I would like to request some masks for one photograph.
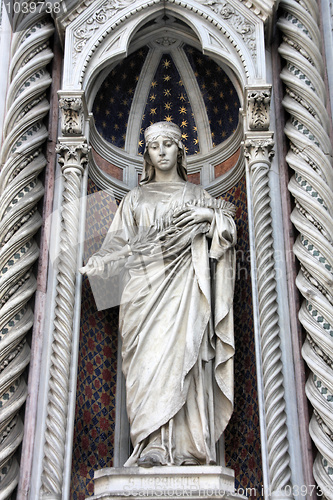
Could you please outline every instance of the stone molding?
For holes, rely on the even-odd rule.
[[[173,466],[144,469],[140,467],[120,467],[106,468],[96,471],[94,475],[94,496],[90,499],[95,500],[127,499],[136,500],[145,496],[155,500],[162,497],[185,499],[190,497],[196,500],[208,498],[218,499],[222,497],[226,500],[244,500],[248,497],[235,491],[234,471],[225,467],[209,465],[211,466],[195,466],[181,467]]]
[[[129,32],[133,24],[143,21],[148,9],[152,12],[158,12],[160,0],[135,1],[128,4],[127,0],[115,3],[110,0],[99,2],[94,11],[89,7],[67,27],[67,38],[70,42],[66,51],[66,66],[72,70],[64,73],[64,90],[86,88],[96,67],[104,64],[108,57],[111,46],[118,54],[127,53]],[[215,2],[205,2],[197,0],[186,2],[179,0],[168,0],[163,4],[169,8],[171,14],[179,13],[180,17],[186,16],[194,25],[196,17],[202,17],[206,22],[200,26],[200,38],[204,48],[216,52],[216,40],[223,34],[224,41],[219,49],[223,48],[225,59],[229,61],[245,84],[248,80],[252,80],[256,78],[265,79],[264,68],[261,62],[265,59],[264,50],[264,44],[259,42],[259,35],[262,31],[263,22],[252,11],[245,8],[239,2],[232,0],[226,5]]]
[[[0,498],[5,499],[10,497],[18,482],[19,471],[16,452],[23,438],[23,426],[20,415],[27,393],[27,389],[23,373],[29,362],[30,350],[26,341],[26,336],[30,330],[33,322],[33,313],[30,304],[36,290],[36,280],[32,270],[39,256],[39,249],[33,237],[43,223],[36,206],[43,195],[44,189],[39,177],[46,165],[46,159],[43,153],[48,134],[44,124],[44,120],[49,110],[49,103],[45,96],[52,81],[45,67],[52,61],[53,54],[49,47],[49,40],[54,30],[53,25],[48,17],[35,15],[29,25],[25,19],[17,19],[16,30],[12,37],[11,56],[9,71],[10,78],[8,87],[1,159],[2,168],[0,176],[0,228],[1,240],[0,259],[1,263],[0,292],[1,299],[0,322],[1,327],[0,348],[0,394],[1,406],[0,429],[0,477],[1,489]],[[20,22],[24,23],[25,29],[20,30]]]
[[[264,22],[271,16],[275,5],[275,0],[266,0],[262,1],[254,0],[253,1],[247,0],[240,0],[242,4]],[[83,0],[77,4],[74,8],[64,14],[57,16],[57,23],[60,28],[60,31],[62,35],[69,24],[75,20],[80,15],[83,10],[87,8],[92,4],[93,0]],[[210,6],[213,10],[218,9],[222,9],[227,2],[223,0],[209,1],[211,0],[198,0],[199,2],[203,2]],[[123,5],[129,0],[124,0],[123,3],[119,1],[117,3],[119,7],[117,8],[123,8]]]
[[[197,0],[202,4],[209,7],[214,13],[226,21],[227,21],[242,38],[249,49],[254,60],[256,60],[257,56],[255,24],[244,17],[244,15],[230,3],[223,0],[212,1],[210,0]]]
[[[87,42],[100,28],[103,25],[113,17],[120,11],[129,6],[134,2],[131,0],[119,0],[115,2],[114,0],[105,0],[103,4],[99,6],[97,10],[94,11],[90,17],[73,32],[75,42],[74,43],[74,58],[78,53],[82,52]]]
[[[313,0],[307,0],[300,2],[293,0],[282,0],[280,4],[282,14],[278,21],[278,26],[283,35],[283,41],[278,49],[286,64],[281,74],[286,89],[283,105],[290,117],[284,130],[290,142],[287,161],[294,174],[288,187],[295,200],[295,208],[290,217],[298,233],[293,250],[301,265],[296,283],[304,299],[299,314],[299,318],[306,332],[302,353],[310,371],[306,387],[306,394],[314,410],[309,429],[310,434],[317,450],[317,455],[313,468],[314,477],[326,498],[333,498],[333,444],[331,438],[333,431],[332,403],[333,395],[333,356],[332,352],[333,320],[332,314],[333,296],[332,258],[333,210],[333,199],[332,148],[329,135],[329,118],[326,108],[326,90],[324,80],[324,62],[321,53],[321,34],[319,28],[319,14],[317,2]]]
[[[278,305],[278,298],[274,256],[274,247],[269,179],[269,173],[274,152],[273,133],[269,131],[269,113],[270,89],[266,86],[262,89],[245,89],[245,108],[247,112],[245,124],[244,155],[246,159],[250,182],[255,243],[255,254],[259,314],[260,348],[262,363],[262,373],[264,392],[264,409],[266,426],[269,482],[268,488],[274,498],[285,499],[290,498],[289,491],[291,484],[291,476],[284,383]],[[258,131],[252,131],[253,125],[253,116],[256,112],[260,117]]]
[[[56,291],[51,352],[51,362],[48,386],[44,451],[42,474],[41,498],[60,498],[63,490],[63,479],[66,438],[71,361],[76,278],[77,274],[77,252],[76,247],[78,243],[80,215],[80,205],[82,174],[88,162],[89,147],[83,138],[75,142],[61,139],[57,147],[62,172],[63,182],[59,259],[56,274]]]

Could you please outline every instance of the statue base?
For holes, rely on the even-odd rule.
[[[88,500],[133,500],[147,498],[152,500],[163,499],[179,499],[190,498],[194,500],[213,499],[222,498],[226,500],[248,498],[235,492],[234,479],[234,470],[219,466],[166,466],[147,468],[137,467],[107,468],[96,471],[94,477],[94,496]]]

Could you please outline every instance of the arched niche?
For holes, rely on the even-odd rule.
[[[178,22],[174,17],[165,13],[148,21],[134,36],[127,52],[127,57],[121,60],[117,58],[96,77],[87,105],[90,115],[90,143],[94,151],[102,158],[119,170],[120,182],[109,176],[97,164],[93,156],[90,167],[90,176],[102,187],[112,187],[116,191],[120,189],[129,189],[137,184],[142,167],[142,158],[138,152],[138,143],[143,142],[142,129],[152,121],[171,119],[183,127],[185,140],[189,146],[192,140],[198,142],[199,152],[192,149],[188,154],[188,171],[191,178],[195,177],[213,194],[217,195],[235,184],[244,171],[244,163],[239,152],[243,135],[242,117],[239,112],[243,98],[243,93],[238,81],[229,66],[222,63],[218,57],[213,58],[202,55],[204,61],[209,61],[213,68],[212,72],[216,73],[215,84],[222,91],[226,85],[223,81],[223,76],[228,85],[228,89],[235,97],[233,117],[235,122],[233,134],[224,132],[226,140],[221,136],[213,140],[214,133],[211,122],[220,118],[224,120],[225,110],[215,107],[215,116],[208,113],[202,90],[188,59],[186,51],[195,51],[195,55],[202,54],[200,44],[194,32],[182,22]],[[126,126],[121,126],[127,138],[122,145],[117,147],[110,138],[103,138],[97,129],[101,132],[101,126],[95,121],[102,118],[96,112],[99,108],[96,102],[97,98],[104,97],[103,108],[109,104],[105,94],[112,95],[113,87],[121,87],[123,82],[114,80],[111,76],[119,70],[120,62],[126,77],[130,69],[125,67],[133,54],[141,53],[143,48],[145,52],[142,69],[137,69],[138,82],[132,82],[130,103]],[[162,89],[163,82],[154,82],[159,88],[152,97],[150,90],[155,73],[160,66],[162,56],[167,58],[182,84],[181,88],[186,97],[186,101],[192,112],[191,120],[197,131],[195,140],[192,136],[193,129],[184,126],[184,122],[175,116],[175,112],[177,88]],[[164,92],[170,92],[169,102],[174,100],[173,113],[158,113],[151,116],[151,120],[141,121],[147,109],[147,101]],[[215,169],[230,159],[233,155],[237,156],[236,166],[223,176],[216,175]],[[111,108],[109,121],[114,120],[112,115],[115,111]],[[108,87],[101,90],[102,83]]]
[[[155,94],[164,94],[163,79],[159,81],[155,74],[164,62],[170,65],[163,71],[168,79],[172,67],[182,82],[182,91],[187,93],[190,109],[193,113],[199,140],[199,154],[189,154],[188,159],[188,171],[190,180],[203,184],[208,190],[218,197],[233,189],[240,181],[243,191],[243,199],[247,197],[244,188],[244,156],[239,154],[243,137],[243,123],[239,111],[244,94],[230,67],[224,65],[216,55],[213,59],[202,54],[200,43],[194,32],[182,21],[178,22],[168,11],[163,11],[163,15],[152,17],[133,36],[127,52],[127,57],[122,60],[116,58],[97,76],[87,103],[90,127],[89,138],[93,153],[89,167],[90,182],[88,189],[86,234],[85,238],[87,251],[84,256],[85,262],[93,252],[99,248],[94,239],[100,237],[90,229],[94,226],[104,235],[110,223],[110,216],[104,209],[110,205],[110,211],[114,210],[122,194],[115,190],[122,188],[127,190],[137,185],[142,166],[142,157],[139,153],[138,144],[143,121],[148,124],[142,117],[150,100],[152,81],[157,85]],[[213,142],[211,129],[214,125],[209,118],[203,97],[203,91],[196,80],[195,72],[186,56],[191,55],[194,50],[193,59],[200,57],[203,65],[209,66],[216,77],[216,85],[220,85],[217,80],[226,81],[219,88],[234,94],[237,99],[237,109],[234,113],[237,117],[237,124],[226,139],[218,138],[216,146]],[[104,140],[98,131],[102,133],[101,120],[107,121],[106,109],[111,122],[116,111],[107,109],[110,95],[113,101],[120,101],[121,97],[115,97],[114,88],[125,85],[123,77],[128,77],[131,61],[135,68],[137,81],[136,87],[132,89],[133,79],[129,84],[134,95],[130,106],[127,129],[123,126],[119,133],[126,132],[123,148],[117,147],[116,136],[113,143],[109,136]],[[121,376],[121,361],[118,353],[116,384],[115,427],[113,465],[122,466],[128,457],[128,428],[124,405],[125,394]],[[91,284],[97,307],[102,310],[115,302],[109,302],[110,293],[103,283],[94,284],[94,279]],[[116,338],[117,332],[114,328],[117,323],[118,311],[114,310],[111,314],[103,316],[103,321],[113,325],[112,334]],[[86,322],[88,301],[87,296],[89,292],[85,280],[82,298],[85,309],[82,313],[81,324]],[[99,212],[105,215],[105,226],[101,219],[96,227],[93,218]],[[102,167],[105,161],[112,166],[114,174],[106,172]],[[86,404],[83,387],[80,382],[80,403]],[[215,167],[223,165],[226,173],[221,175],[215,172]],[[152,117],[152,122],[164,119],[164,114]],[[114,195],[109,196],[99,193],[98,188]],[[139,53],[143,53],[141,62],[135,65],[135,58],[140,59]],[[117,169],[122,171],[121,180],[116,178]],[[176,101],[176,90],[169,95]],[[86,352],[86,343],[83,339],[82,350]],[[98,345],[97,336],[91,344]],[[224,465],[223,450],[220,465]],[[80,379],[84,372],[79,366]],[[114,387],[110,387],[110,392],[114,394]],[[242,223],[247,224],[245,215]],[[229,160],[230,168],[225,165]],[[117,74],[121,80],[115,79]],[[242,292],[237,290],[238,296]]]
[[[112,70],[116,70],[121,62],[143,47],[149,47],[151,56],[145,72],[152,72],[146,81],[140,77],[138,85],[150,85],[150,81],[154,74],[160,55],[165,52],[177,60],[176,53],[182,62],[180,52],[183,44],[188,44],[200,51],[203,49],[201,42],[191,25],[184,21],[184,16],[178,17],[176,22],[167,22],[166,19],[175,18],[174,12],[164,9],[162,13],[158,11],[144,18],[145,24],[140,23],[132,33],[126,51],[104,60],[102,64],[96,65],[96,73],[87,84],[86,98],[89,117],[89,143],[97,154],[115,167],[122,166],[124,180],[120,181],[104,172],[93,155],[89,167],[89,176],[94,182],[87,194],[95,196],[98,192],[94,190],[98,187],[114,194],[114,198],[105,198],[91,208],[88,196],[88,227],[92,219],[91,215],[98,206],[101,211],[105,201],[115,208],[116,200],[122,197],[121,188],[126,192],[137,183],[141,171],[142,159],[128,137],[129,134],[135,134],[139,138],[140,121],[129,120],[130,131],[128,131],[123,149],[118,148],[101,138],[96,129],[93,116],[89,115],[94,109],[94,103],[102,83]],[[226,193],[232,200],[233,193],[226,192],[234,188],[236,192],[239,182],[242,187],[242,195],[246,197],[244,178],[245,171],[243,155],[238,156],[231,169],[221,175],[212,175],[215,166],[228,160],[239,151],[243,137],[243,118],[241,113],[236,130],[227,140],[222,142],[214,148],[212,144],[207,145],[205,153],[201,155],[191,155],[188,160],[189,175],[199,173],[201,182],[214,196],[220,196]],[[119,467],[127,460],[129,451],[128,427],[125,406],[124,386],[121,377],[119,347],[116,380],[115,385],[110,384],[110,391],[115,397],[114,441],[108,445],[113,447],[113,465]],[[226,60],[222,42],[220,42],[221,51],[205,51],[214,62],[224,70],[233,84],[242,108],[243,101],[244,84],[235,71],[230,60]],[[103,321],[113,326],[110,331],[113,338],[112,350],[114,351],[117,317],[118,313],[116,309],[109,315],[103,316]],[[247,285],[246,308],[247,319],[245,323],[252,324],[251,288]],[[175,41],[175,47],[172,43],[159,50],[155,41],[162,38]],[[85,281],[82,298],[85,304],[90,303],[87,286]],[[132,105],[140,107],[142,115],[144,103],[139,95]],[[225,465],[224,448],[222,443],[220,449],[220,465]],[[237,301],[239,305],[244,288],[237,287]],[[76,425],[82,420],[81,409],[76,412]],[[74,447],[74,460],[80,446],[76,440]],[[238,329],[240,329],[240,307],[238,307],[237,316]],[[87,310],[82,312],[82,321],[86,324]],[[248,252],[246,258],[249,258],[249,247],[243,248],[239,253]],[[76,481],[77,475],[73,469],[72,484]],[[85,370],[79,367],[80,376],[84,377]],[[100,347],[97,337],[93,336],[93,342]],[[246,226],[247,218],[243,215],[242,225]],[[91,239],[91,233],[88,229],[86,241]],[[80,384],[79,394],[82,395],[83,384]],[[108,408],[108,412],[114,412],[112,404]],[[107,290],[103,289],[102,295],[107,296]],[[253,348],[253,330],[250,342]],[[253,367],[255,363],[253,349],[252,354]],[[86,404],[87,400],[83,398],[80,403]],[[106,418],[98,411],[100,419]],[[210,133],[206,142],[211,142]],[[84,255],[84,259],[88,259],[89,253]],[[246,272],[249,279],[249,265]],[[131,109],[131,114],[136,114],[135,110]],[[109,464],[106,455],[105,465]],[[257,428],[257,446],[259,444]],[[204,117],[199,112],[199,119]],[[112,77],[109,82],[112,87]],[[110,372],[110,378],[115,376]],[[92,487],[89,482],[87,488]],[[155,68],[150,68],[154,63]]]
[[[74,171],[81,173],[75,180],[77,193],[86,194],[88,171],[81,166],[89,163],[97,185],[112,192],[118,200],[130,189],[131,185],[101,173],[88,151],[90,143],[95,140],[91,112],[94,97],[101,82],[110,68],[128,55],[138,45],[143,44],[140,31],[147,23],[166,13],[183,23],[183,30],[171,31],[172,35],[189,40],[223,67],[233,81],[244,110],[238,129],[228,144],[224,145],[232,151],[235,141],[239,144],[248,131],[265,140],[269,147],[269,93],[265,75],[264,24],[260,16],[237,1],[230,2],[226,10],[219,2],[182,2],[177,0],[168,2],[130,2],[125,0],[121,2],[96,2],[79,13],[70,13],[62,24],[66,26],[65,45],[65,54],[62,89],[59,93],[62,123],[58,149],[63,172]],[[46,498],[53,490],[70,491],[70,468],[74,427],[75,394],[79,330],[81,278],[76,274],[70,287],[76,292],[71,304],[66,297],[60,297],[67,309],[67,317],[71,319],[73,326],[68,344],[69,349],[60,360],[61,370],[66,365],[71,376],[59,381],[57,368],[51,365],[56,361],[53,354],[57,332],[50,336],[47,356],[50,361],[47,365],[49,372],[43,382],[42,396],[40,402],[43,408],[41,425],[42,433],[46,435],[35,454],[37,470],[41,472],[35,490],[41,489]],[[79,248],[76,258],[76,265],[80,266],[84,252],[82,238],[84,223],[85,206],[83,201],[76,219],[64,216],[62,224],[73,240],[78,242]],[[55,397],[50,405],[50,391],[56,386],[62,389],[64,413],[63,429],[50,425],[54,411]],[[106,145],[103,155],[116,155],[119,162],[128,162],[128,154]],[[215,197],[223,193],[221,186],[208,178],[207,187]],[[56,316],[59,305],[52,294],[49,299],[51,314]],[[56,252],[62,260],[67,260],[60,241],[56,241]],[[50,278],[55,289],[60,281],[58,267]],[[57,479],[48,480],[51,468],[60,470]],[[67,181],[66,176],[59,183],[59,191],[66,191]],[[170,28],[158,27],[161,37]],[[268,160],[260,156],[261,164],[267,165]],[[59,205],[63,210],[65,201],[64,196]],[[139,165],[139,159],[133,156],[132,161]],[[239,162],[239,172],[243,171],[243,163]],[[266,437],[262,436],[264,452]],[[54,454],[54,439],[58,445]],[[267,475],[267,464],[262,468]],[[266,147],[262,140],[261,150]],[[259,114],[259,125],[255,122]],[[235,180],[231,178],[230,188]],[[255,238],[252,233],[252,247]]]
[[[81,113],[85,115],[81,134],[89,138],[90,143],[110,164],[119,164],[124,174],[122,183],[103,174],[92,159],[90,167],[90,174],[98,184],[106,188],[111,187],[115,193],[122,197],[128,190],[136,185],[142,162],[133,152],[133,146],[124,152],[101,141],[96,132],[91,114],[94,99],[100,85],[109,71],[139,47],[159,38],[173,38],[180,42],[192,45],[217,62],[229,76],[235,86],[242,112],[245,89],[250,85],[265,85],[266,72],[264,38],[264,23],[258,14],[237,1],[223,5],[218,2],[190,2],[184,3],[179,1],[161,2],[129,2],[125,0],[115,4],[106,1],[95,3],[82,12],[73,19],[75,14],[71,13],[61,21],[66,30],[65,35],[65,58],[61,96],[70,98],[81,97],[84,102]],[[221,183],[230,187],[242,170],[243,165],[239,161],[237,169],[216,181],[212,172],[215,166],[222,163],[232,154],[233,144],[237,143],[239,149],[243,135],[243,124],[241,115],[236,136],[220,146],[220,151],[206,148],[206,156],[190,157],[188,163],[189,172],[200,172],[200,181],[212,194],[217,195],[221,190]],[[131,137],[137,133],[137,123],[129,123]],[[163,21],[164,17],[177,20],[174,24]]]

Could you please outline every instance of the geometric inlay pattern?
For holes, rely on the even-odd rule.
[[[249,492],[252,487],[256,493],[256,499],[264,498],[261,493],[263,483],[261,462],[261,446],[259,424],[259,413],[257,389],[256,364],[254,334],[251,281],[250,256],[248,224],[247,202],[245,176],[236,185],[224,194],[223,198],[235,204],[237,208],[235,217],[237,229],[236,264],[236,274],[234,304],[235,360],[235,409],[225,433],[225,443],[226,465],[235,470],[236,488],[244,488]]]

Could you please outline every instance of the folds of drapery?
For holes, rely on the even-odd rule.
[[[176,415],[186,402],[192,373],[196,363],[214,362],[213,398],[214,428],[210,430],[217,442],[231,417],[233,406],[233,364],[234,346],[232,306],[233,302],[235,263],[234,249],[236,234],[232,206],[223,202],[214,200],[201,189],[198,203],[198,187],[195,185],[195,193],[190,193],[190,199],[181,202],[208,206],[214,210],[213,223],[190,224],[180,229],[172,224],[172,214],[178,203],[173,198],[154,214],[152,209],[147,220],[140,219],[140,205],[131,194],[122,201],[99,255],[104,256],[127,245],[131,248],[128,258],[108,264],[104,273],[105,279],[121,270],[123,278],[119,324],[122,340],[123,371],[126,379],[127,410],[130,421],[131,437],[134,448]],[[213,273],[210,263],[213,259],[215,264]]]

